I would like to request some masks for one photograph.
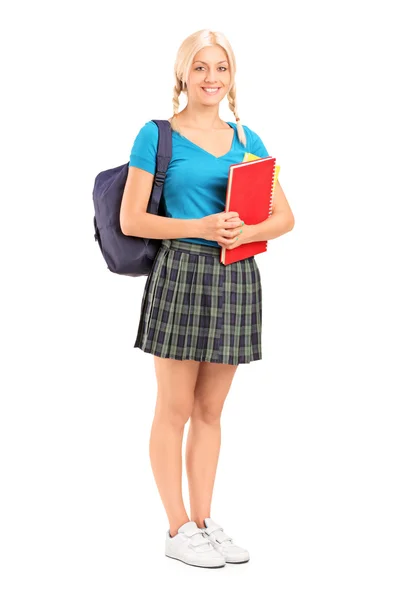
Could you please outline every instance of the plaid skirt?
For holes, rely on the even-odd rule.
[[[254,256],[225,266],[220,261],[220,248],[172,239],[162,241],[147,279],[142,299],[140,319],[134,347],[157,356],[181,360],[191,360],[236,365],[262,359],[261,341],[262,333],[262,293],[260,273]]]

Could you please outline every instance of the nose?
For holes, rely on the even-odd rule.
[[[210,83],[214,84],[216,83],[218,79],[217,77],[211,69],[205,78],[205,83]]]

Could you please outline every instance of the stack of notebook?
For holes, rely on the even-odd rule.
[[[246,225],[255,225],[265,220],[271,215],[273,206],[272,199],[280,168],[276,163],[276,157],[261,158],[250,153],[245,153],[243,162],[230,165],[226,196],[226,211],[236,211]],[[236,248],[230,249],[221,248],[220,262],[226,265],[267,251],[267,241],[256,241],[243,244]]]

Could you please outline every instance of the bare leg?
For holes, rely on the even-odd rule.
[[[199,527],[204,527],[204,518],[211,516],[211,502],[221,443],[221,435],[220,418],[222,409],[238,365],[232,365],[202,362],[200,368],[194,395],[194,400],[186,446],[186,465],[189,489],[191,512],[191,520],[195,521]]]
[[[182,361],[154,356],[155,367],[158,387],[157,399],[149,446],[149,451],[152,469],[160,496],[166,511],[169,522],[171,536],[175,535],[179,527],[190,520],[187,514],[182,497],[182,442],[184,427],[191,414],[194,400],[194,390],[199,368],[201,363],[197,361]]]

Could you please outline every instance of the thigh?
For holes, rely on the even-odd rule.
[[[200,361],[188,360],[179,360],[154,356],[154,362],[157,381],[157,397],[156,412],[161,413],[168,418],[185,423],[191,415],[194,399],[194,393],[200,365]]]
[[[218,419],[222,411],[222,409],[230,388],[235,374],[239,365],[234,365],[218,363],[201,362],[194,393],[194,402],[192,416],[210,420]]]

